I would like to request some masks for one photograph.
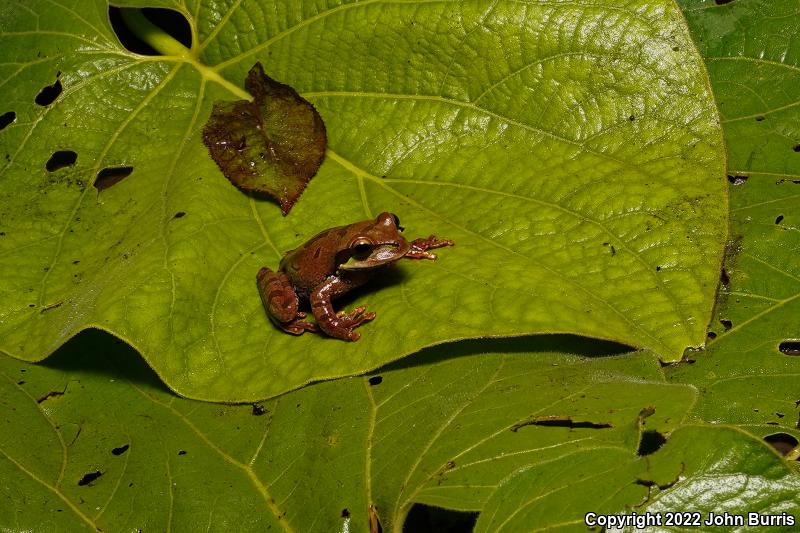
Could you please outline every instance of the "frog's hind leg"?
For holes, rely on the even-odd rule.
[[[262,302],[271,320],[283,330],[294,335],[300,335],[306,331],[316,332],[318,330],[315,324],[305,321],[306,313],[299,311],[299,299],[285,272],[274,272],[266,267],[262,267],[257,274],[257,283]]]
[[[360,338],[360,334],[354,331],[355,328],[374,319],[376,315],[372,312],[366,312],[366,308],[361,306],[349,313],[343,311],[336,313],[330,300],[347,292],[359,283],[331,277],[310,295],[310,301],[314,316],[319,326],[324,332],[333,337],[349,341],[355,341]]]

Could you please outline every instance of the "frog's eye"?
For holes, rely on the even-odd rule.
[[[369,254],[373,248],[373,244],[370,240],[366,239],[357,239],[351,247],[353,251],[355,256],[365,256]]]

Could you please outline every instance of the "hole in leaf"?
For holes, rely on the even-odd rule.
[[[185,455],[188,453],[184,450],[179,450],[178,455]]]
[[[727,270],[723,267],[721,271],[720,279],[721,285],[725,287],[729,286],[730,282],[729,274],[728,274]]]
[[[129,444],[124,444],[126,445],[112,449],[112,454],[116,456],[122,455],[124,453],[129,449]]]
[[[57,79],[53,85],[47,86],[40,91],[35,98],[35,103],[43,107],[47,106],[54,102],[61,93],[63,89],[60,79]],[[56,75],[60,77],[60,72]]]
[[[718,5],[724,5],[732,2],[734,0],[715,0],[715,4]]]
[[[252,406],[252,412],[251,410],[252,415],[256,416],[260,416],[264,415],[267,411],[262,404],[254,403]]]
[[[369,383],[372,387],[373,386],[380,384],[383,380],[382,376],[374,376],[370,378],[369,379]]]
[[[77,159],[77,153],[70,150],[63,151],[57,151],[52,154],[46,164],[46,170],[49,172],[53,172],[60,169],[74,165]]]
[[[403,533],[431,532],[452,533],[468,533],[474,530],[479,514],[475,512],[463,512],[448,510],[442,508],[420,504],[415,504],[411,508],[403,525]]]
[[[713,332],[709,331],[707,335],[708,338],[713,340],[714,339],[717,337],[717,334]]]
[[[732,327],[732,321],[727,319],[720,319],[720,323],[722,324],[726,331],[730,330]]]
[[[744,184],[749,178],[749,176],[745,175],[728,175],[727,177],[729,182],[734,185],[736,186]]]
[[[49,399],[52,398],[64,395],[64,391],[49,391],[49,392],[42,396],[37,399],[36,401],[40,404]]]
[[[796,341],[784,341],[779,346],[779,351],[787,355],[795,356],[800,355],[800,342]]]
[[[173,218],[178,219],[183,217],[187,214],[186,213],[181,211],[176,213]]]
[[[760,115],[755,117],[755,120],[760,122],[765,120],[765,117]]]
[[[164,31],[171,37],[187,48],[191,48],[192,44],[191,28],[187,19],[179,12],[174,10],[161,8],[121,8],[109,6],[109,18],[113,30],[124,47],[133,53],[152,56],[163,55],[142,40],[130,29],[126,20],[134,20],[139,17],[143,17],[145,24],[149,23]]]
[[[775,224],[780,224],[784,218],[784,216],[783,215],[779,215],[775,220]]]
[[[93,471],[95,472],[90,472],[84,475],[78,482],[78,486],[85,486],[90,484],[104,474],[100,471]]]
[[[779,453],[784,456],[788,455],[798,444],[798,440],[793,436],[786,433],[776,433],[771,435],[765,436],[763,440],[769,444]]]
[[[341,513],[341,517],[344,518],[348,518],[351,516],[349,510],[346,508],[344,508]]]
[[[118,183],[130,175],[133,171],[133,167],[127,166],[121,167],[110,167],[102,169],[97,175],[94,184],[95,188],[99,191],[105,190]]]
[[[605,246],[609,247],[610,252],[613,257],[616,253],[616,251],[614,245],[613,245],[608,242],[602,242],[603,246]]]
[[[800,152],[800,144],[798,144],[794,146],[793,149],[794,152]]]
[[[614,427],[610,424],[606,423],[595,423],[588,421],[580,421],[576,422],[568,417],[535,417],[515,424],[510,428],[512,432],[516,432],[520,429],[527,426],[562,427],[572,429],[605,429]]]
[[[0,130],[2,130],[16,120],[16,112],[10,111],[0,115]]]

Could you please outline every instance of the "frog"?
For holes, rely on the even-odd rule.
[[[331,337],[348,341],[357,341],[362,336],[354,329],[375,319],[375,312],[367,312],[365,306],[360,306],[350,312],[335,312],[332,301],[375,278],[400,259],[417,259],[436,260],[438,255],[428,250],[454,245],[452,240],[438,238],[434,235],[409,241],[402,235],[403,228],[397,215],[383,211],[375,218],[335,227],[322,231],[297,248],[286,253],[282,258],[276,272],[265,266],[257,272],[257,285],[263,305],[271,321],[285,332],[295,335],[321,331]],[[306,321],[307,313],[301,310],[301,304],[308,302],[315,322]]]

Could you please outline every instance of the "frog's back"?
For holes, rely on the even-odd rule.
[[[341,238],[341,234],[346,232],[346,226],[327,229],[315,236],[299,247],[286,253],[280,263],[279,269],[285,272],[300,295],[306,297],[336,271],[336,255],[339,248],[333,244]]]

